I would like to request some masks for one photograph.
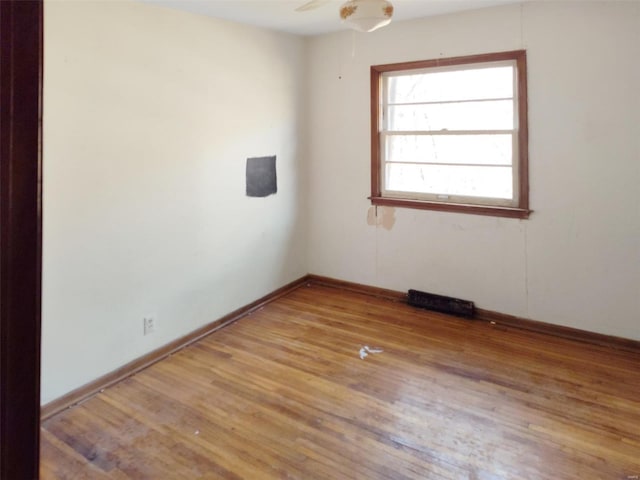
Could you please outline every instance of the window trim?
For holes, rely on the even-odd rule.
[[[526,50],[512,51],[419,61],[370,66],[371,88],[371,195],[369,199],[375,205],[442,211],[525,219],[530,216],[529,203],[528,145],[528,120]],[[443,202],[387,196],[382,196],[381,151],[381,135],[380,128],[382,77],[384,73],[439,67],[447,67],[460,65],[495,62],[501,61],[515,61],[517,76],[518,120],[518,164],[513,166],[518,172],[518,201],[515,207]]]

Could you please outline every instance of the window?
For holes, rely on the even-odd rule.
[[[525,50],[371,67],[372,129],[372,204],[398,206],[520,218],[528,218],[528,174],[526,56]]]

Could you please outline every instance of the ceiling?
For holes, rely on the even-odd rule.
[[[295,12],[296,8],[306,3],[306,0],[140,0],[144,2],[195,13],[300,35],[316,35],[348,29],[341,22],[338,12],[343,0],[327,0],[326,4],[316,9],[303,12]],[[394,15],[394,22],[411,19],[519,2],[521,0],[392,0],[395,8]]]

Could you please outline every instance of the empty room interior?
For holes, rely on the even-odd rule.
[[[41,479],[638,479],[640,471],[640,1],[454,1],[369,0],[313,2],[309,11],[294,11],[306,1],[45,0],[44,5],[42,315],[41,374]],[[357,14],[382,3],[391,22],[371,32],[354,31]]]

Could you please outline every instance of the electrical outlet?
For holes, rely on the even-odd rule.
[[[156,322],[155,317],[151,316],[148,316],[143,318],[143,333],[145,336],[155,332]]]

